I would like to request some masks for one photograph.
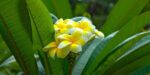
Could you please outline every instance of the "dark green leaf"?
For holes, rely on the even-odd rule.
[[[103,74],[103,72],[106,72],[107,74],[106,69],[108,69],[110,66],[111,68],[112,63],[113,65],[117,59],[123,54],[128,51],[128,49],[132,47],[133,45],[134,44],[142,38],[145,37],[145,36],[150,34],[150,32],[142,32],[144,33],[140,33],[133,36],[127,39],[117,46],[114,51],[110,56],[106,58],[105,62],[99,66],[98,70],[98,74]]]
[[[89,48],[86,48],[85,52],[81,55],[80,56],[77,60],[73,69],[72,75],[80,75],[85,66],[86,66],[87,62],[94,50],[101,41],[101,39],[94,39],[92,42],[91,41],[89,46],[86,46]]]
[[[70,0],[43,0],[43,1],[51,13],[55,14],[58,18],[71,18],[72,16],[72,12],[71,7],[69,1]]]
[[[102,62],[106,57],[107,56],[112,52],[113,52],[114,48],[120,43],[127,38],[135,34],[141,30],[146,24],[150,22],[150,17],[149,19],[150,15],[150,12],[145,12],[145,13],[141,15],[136,17],[133,19],[122,28],[121,29],[116,35],[116,36],[112,38],[109,42],[104,48],[93,61],[90,65],[89,64],[87,68],[86,69],[88,70],[85,70],[85,75],[89,75],[94,72],[94,71],[98,66],[98,65],[102,63]]]
[[[81,20],[86,19],[90,21],[88,18],[84,17],[75,17],[73,18],[72,19],[72,20],[77,22]]]
[[[147,40],[150,38],[150,36],[147,36],[145,37],[139,41],[130,49],[129,50],[128,52],[127,52],[119,58],[117,59],[113,65],[114,66],[111,66],[105,73],[105,74],[109,74],[108,73],[109,70],[109,73],[113,73],[117,71],[127,65],[137,60],[142,57],[147,56],[145,55],[149,55],[150,51],[149,52],[150,46],[150,41]]]
[[[42,51],[43,49],[46,45],[54,40],[54,30],[52,22],[52,18],[48,10],[40,0],[26,0],[27,2],[28,9],[30,14],[30,17],[32,22],[32,26],[33,32],[32,30],[33,36],[33,41],[34,39],[33,43],[36,45],[35,48],[37,50],[40,50],[40,51],[38,51],[38,53],[40,57],[41,61],[44,66],[46,74],[47,75],[53,74],[54,75],[62,75],[63,73],[61,62],[53,60],[50,57],[49,59],[47,54],[48,53],[46,53]]]
[[[53,24],[59,19],[53,14],[51,12],[50,14],[53,20]]]
[[[28,15],[24,0],[1,0],[0,3],[0,10],[3,10],[1,11],[0,12],[0,31],[2,36],[6,43],[9,48],[24,72],[25,75],[38,75],[38,72],[36,63],[34,58],[34,54],[32,46],[31,35],[31,25],[29,19],[29,15]]]
[[[87,64],[91,56],[94,57],[92,56],[93,52],[96,56],[97,53],[97,50],[102,49],[106,43],[107,42],[117,33],[114,33],[112,34],[111,35],[107,37],[102,40],[103,39],[95,39],[86,44],[83,48],[83,51],[76,61],[75,64],[74,68],[73,69],[72,75],[80,75]]]
[[[149,0],[119,0],[117,4],[116,4],[108,17],[107,21],[106,22],[101,30],[102,31],[106,34],[104,35],[107,35],[117,30],[118,30],[134,17],[138,15],[142,10],[146,4],[147,4]]]

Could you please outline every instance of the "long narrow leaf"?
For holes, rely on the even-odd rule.
[[[62,18],[71,18],[72,16],[72,12],[71,7],[69,1],[70,0],[43,0],[43,1],[49,10],[51,12],[57,16],[57,17]]]
[[[127,24],[117,33],[115,37],[114,36],[112,40],[111,38],[111,40],[101,52],[100,52],[95,60],[93,60],[93,62],[88,66],[86,72],[85,70],[85,75],[89,75],[93,73],[96,68],[97,68],[100,63],[102,63],[102,62],[106,56],[110,54],[112,51],[113,53],[113,50],[115,47],[117,45],[127,38],[133,35],[141,30],[146,24],[150,22],[150,17],[149,19],[150,15],[150,12],[145,12],[145,13],[141,15],[136,17],[133,19]]]
[[[20,65],[22,69],[23,70],[25,75],[38,75],[38,72],[36,63],[34,58],[34,54],[32,46],[31,35],[30,30],[31,32],[31,27],[29,19],[29,15],[28,15],[24,0],[12,0],[14,1],[8,0],[1,0],[0,3],[0,31],[1,33],[3,38],[11,51],[15,57],[17,61]]]
[[[61,62],[57,61],[52,60],[54,59],[48,58],[47,53],[42,52],[41,49],[42,51],[44,47],[49,43],[54,40],[54,30],[52,22],[52,18],[48,10],[40,0],[26,0],[28,8],[30,15],[31,21],[32,19],[33,38],[34,41],[33,42],[35,45],[35,49],[37,50],[41,50],[39,51],[38,51],[42,62],[45,68],[46,75],[51,75],[49,74],[57,75],[57,74],[61,75],[63,74],[62,65],[61,67]]]
[[[125,67],[113,74],[114,75],[121,75],[119,74],[125,75],[129,74],[133,71],[142,67],[150,66],[150,59],[149,61],[150,55],[144,55],[146,56],[142,57],[135,61],[127,65],[125,66],[127,67]],[[147,75],[148,75],[148,74],[147,73]]]
[[[140,42],[136,44],[139,44],[134,46],[129,50],[130,52],[129,54],[129,52],[121,57],[116,61],[115,62],[113,65],[114,66],[111,66],[107,71],[106,70],[104,74],[106,74],[110,73],[110,74],[116,71],[120,68],[126,65],[128,65],[128,63],[131,63],[133,61],[137,60],[137,59],[150,53],[149,49],[150,47],[150,42],[149,44],[150,41],[147,41],[148,38],[149,40],[149,36],[146,37],[139,41]]]
[[[129,21],[134,17],[138,15],[142,10],[146,4],[147,4],[149,0],[119,0],[117,4],[115,5],[110,14],[108,17],[107,21],[106,22],[101,30],[102,31],[106,34],[105,35],[111,34],[110,33],[115,31],[118,30]]]
[[[134,43],[135,44],[137,41],[141,40],[141,38],[145,37],[145,36],[150,34],[150,32],[142,32],[144,33],[140,33],[133,36],[122,42],[119,46],[115,48],[114,52],[108,57],[102,65],[100,65],[97,72],[100,74],[104,74],[102,73],[106,71],[107,68],[108,70],[109,66],[110,68],[112,64],[114,64],[117,59],[122,55],[128,51],[128,49],[132,47]]]
[[[150,66],[150,62],[149,57],[150,59],[150,53],[149,55],[150,51],[147,50],[150,48],[150,45],[146,45],[145,47],[144,45],[145,49],[140,49],[140,51],[138,50],[132,54],[129,55],[125,57],[125,60],[130,57],[133,57],[131,58],[129,59],[131,60],[132,59],[133,60],[129,62],[125,62],[129,64],[124,65],[123,63],[124,67],[121,65],[122,64],[118,64],[118,65],[123,67],[119,68],[121,69],[116,69],[118,70],[113,72],[115,72],[114,75],[121,75],[119,74],[124,73],[124,75],[127,74],[129,74],[135,70],[136,70],[143,67]],[[135,56],[139,56],[139,57],[134,57]],[[142,50],[143,53],[141,53]],[[140,56],[138,54],[140,53]],[[119,67],[117,65],[117,68]],[[146,52],[143,52],[144,51]]]
[[[114,33],[110,35],[102,40],[100,39],[95,39],[90,42],[88,43],[90,44],[86,44],[83,48],[83,51],[85,52],[81,53],[81,54],[78,58],[75,63],[75,65],[73,69],[72,75],[80,75],[85,67],[87,67],[85,66],[89,64],[87,64],[89,60],[90,62],[91,60],[90,59],[91,55],[93,58],[92,54],[94,53],[96,56],[97,51],[95,51],[101,49],[105,46],[103,45],[107,45],[105,44],[117,33]]]

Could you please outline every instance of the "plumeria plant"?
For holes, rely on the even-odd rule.
[[[110,4],[106,3],[110,0],[94,0],[77,0],[80,1],[86,1],[87,5],[76,4],[74,0],[0,0],[0,75],[150,75],[150,32],[148,27],[150,22],[150,12],[148,8],[149,6],[149,0],[111,0],[116,1],[116,4]],[[98,12],[99,10],[102,11],[98,6],[93,4],[93,3],[100,4],[100,8],[107,8],[106,11],[111,8],[111,10],[108,15]],[[93,9],[96,6],[96,13],[93,14]],[[91,12],[84,11],[86,10],[92,10]],[[81,13],[84,15],[77,17]],[[102,22],[102,17],[106,20]],[[94,14],[99,14],[98,16]],[[95,19],[98,18],[98,20]]]
[[[70,52],[74,53],[78,53],[82,51],[82,46],[84,46],[90,39],[94,38],[98,38],[102,39],[104,38],[104,34],[96,29],[94,25],[91,22],[91,21],[86,18],[84,18],[79,21],[77,21],[77,22],[70,19],[65,19],[67,20],[60,19],[54,24],[55,34],[55,40],[47,45],[48,46],[44,47],[44,50],[48,52],[49,56],[53,58],[56,56],[59,58],[65,58]]]

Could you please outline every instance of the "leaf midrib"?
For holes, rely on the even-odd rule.
[[[27,75],[31,75],[28,73],[28,69],[25,67],[28,66],[25,62],[25,60],[20,58],[21,55],[19,54],[21,53],[19,47],[18,49],[17,45],[16,41],[15,41],[13,36],[10,30],[7,25],[7,24],[4,20],[2,16],[0,14],[0,20],[1,20],[3,24],[6,29],[7,33],[8,31],[9,39],[10,37],[13,43],[13,45],[12,43],[13,47],[17,50],[11,50],[13,53],[13,51],[17,54],[13,55],[17,57],[16,61],[17,60],[23,64],[24,65],[21,65],[25,72],[23,72]],[[19,62],[19,64],[20,64],[20,63]]]

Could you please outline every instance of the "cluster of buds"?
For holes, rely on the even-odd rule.
[[[55,41],[51,42],[45,47],[44,46],[44,50],[46,50],[47,51],[49,56],[53,58],[57,57],[60,58],[65,58],[70,52],[77,53],[81,52],[82,50],[82,48],[90,39],[95,38],[102,38],[100,39],[104,38],[104,34],[96,29],[94,25],[87,19],[83,19],[77,22],[70,19],[62,20],[64,19],[60,19],[54,24],[55,34]]]

